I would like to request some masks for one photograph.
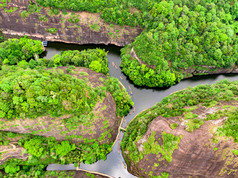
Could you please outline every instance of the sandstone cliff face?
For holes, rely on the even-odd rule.
[[[119,46],[124,46],[132,42],[136,36],[137,36],[141,33],[142,29],[138,28],[132,28],[128,26],[121,27],[117,25],[109,24],[105,23],[103,19],[100,18],[100,14],[96,13],[78,12],[75,13],[71,12],[64,14],[61,12],[57,15],[51,15],[49,12],[50,9],[41,7],[39,12],[30,13],[25,17],[21,16],[21,12],[25,11],[29,12],[29,9],[27,7],[29,4],[29,0],[11,0],[11,3],[8,2],[6,6],[0,9],[0,30],[5,37],[17,37],[26,35],[34,39],[38,39],[42,40],[63,42],[67,43],[86,44],[113,44]],[[18,7],[16,11],[12,12],[4,11],[10,9],[14,7]],[[51,28],[55,28],[58,31],[51,33],[46,30]],[[70,22],[70,18],[76,18],[80,20],[74,23]]]
[[[238,156],[232,152],[238,149],[238,143],[234,142],[233,138],[217,137],[216,136],[216,129],[224,123],[227,118],[224,116],[216,120],[212,120],[204,121],[204,124],[199,129],[195,129],[192,133],[187,131],[186,130],[188,120],[184,119],[184,115],[180,116],[172,117],[166,117],[159,116],[152,121],[148,126],[146,133],[136,142],[136,146],[141,153],[143,153],[143,157],[139,162],[135,163],[131,161],[128,168],[134,175],[145,177],[157,176],[164,172],[169,173],[169,177],[179,178],[200,177],[208,178],[227,177],[233,178],[238,176]],[[151,154],[144,154],[145,146],[144,142],[148,142],[153,132],[155,133],[155,139],[162,148],[163,142],[162,133],[165,132],[181,138],[177,149],[174,150],[172,156],[172,161],[168,162],[161,153],[157,154],[149,153]],[[199,105],[191,113],[197,114],[199,119],[205,119],[207,115],[216,113],[217,111],[222,110],[222,106],[226,105],[235,106],[237,105],[237,101],[228,102],[220,102],[217,106],[209,108]],[[171,129],[171,123],[177,123],[178,127],[174,129]],[[130,160],[128,156],[129,152],[125,150],[124,156]],[[216,137],[217,141],[214,141]]]

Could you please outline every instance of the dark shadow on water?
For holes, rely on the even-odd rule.
[[[238,76],[238,74],[220,74],[201,75],[197,75],[186,79],[184,79],[171,86],[165,87],[155,87],[141,86],[134,84],[134,82],[123,72],[122,72],[124,75],[126,79],[130,85],[134,85],[135,88],[139,90],[145,89],[148,90],[157,91],[161,91],[166,90],[172,87],[176,87],[178,85],[182,82],[188,83],[186,82],[193,83],[198,83],[198,82],[202,84],[206,81],[213,81],[217,79],[222,75],[224,79],[227,78],[234,77]],[[121,67],[120,68],[121,70]]]
[[[38,56],[41,58],[45,58],[43,57],[47,56],[48,51],[46,50]]]
[[[64,43],[58,42],[48,42],[47,49],[53,48],[58,50],[57,51],[75,50],[79,50],[80,51],[86,49],[92,49],[99,48],[107,50],[105,51],[110,51],[110,53],[117,54],[121,55],[120,54],[120,49],[123,47],[119,47],[114,45],[99,45],[89,44],[85,45],[71,44]]]

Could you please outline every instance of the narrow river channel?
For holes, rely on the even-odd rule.
[[[82,45],[84,46],[68,44],[60,43],[49,43],[45,57],[50,58],[56,54],[60,54],[61,51],[68,50],[80,50],[92,48],[101,48],[109,51],[108,56],[109,67],[110,71],[110,75],[119,79],[122,84],[124,85],[128,92],[131,96],[134,103],[135,108],[134,112],[133,112],[124,119],[122,126],[126,127],[129,122],[139,113],[146,109],[151,107],[162,100],[165,97],[172,93],[188,87],[189,86],[193,87],[200,84],[212,84],[225,78],[231,81],[238,80],[238,75],[232,74],[220,75],[200,76],[189,79],[184,80],[177,84],[169,88],[154,88],[138,87],[133,84],[121,71],[120,66],[121,61],[120,54],[120,48],[115,46],[109,46],[99,45],[101,46],[93,45]],[[99,161],[94,164],[90,165],[84,164],[80,164],[80,169],[98,172],[106,174],[113,177],[120,178],[131,178],[135,177],[127,171],[125,163],[121,153],[119,145],[123,135],[122,131],[119,138],[113,148],[111,153],[107,157],[106,161]],[[73,170],[77,169],[73,165],[49,165],[47,170]],[[117,68],[113,67],[112,62],[114,62]],[[130,93],[130,87],[133,94]]]

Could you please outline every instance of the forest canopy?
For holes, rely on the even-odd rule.
[[[139,26],[144,28],[144,32],[139,35],[131,45],[123,49],[122,54],[122,62],[121,66],[125,74],[138,85],[144,85],[154,87],[170,86],[184,78],[194,75],[205,74],[211,72],[215,72],[219,68],[232,68],[236,66],[238,55],[238,41],[237,37],[238,29],[238,2],[233,0],[200,0],[196,1],[178,0],[172,0],[168,1],[162,0],[153,0],[149,1],[139,0],[133,0],[93,1],[87,0],[83,1],[75,0],[62,0],[64,1],[53,0],[49,1],[37,0],[36,2],[41,6],[54,8],[64,10],[98,12],[105,21],[109,23],[115,23],[121,25]],[[130,56],[130,49],[133,49],[139,58],[145,66]]]
[[[55,125],[54,121],[61,116],[68,116],[62,120],[61,125],[55,126],[55,132],[57,129],[64,130],[59,134],[65,138],[61,140],[52,136],[48,137],[36,135],[51,131],[51,125],[47,128],[42,129],[31,125],[21,127],[25,129],[23,133],[17,133],[2,131],[0,133],[0,145],[5,146],[9,146],[14,145],[20,151],[20,155],[12,158],[4,157],[8,154],[17,154],[19,153],[6,152],[1,153],[5,160],[0,164],[0,175],[16,177],[26,176],[41,177],[46,175],[45,170],[48,164],[56,163],[61,164],[75,163],[76,167],[81,161],[90,164],[102,159],[105,160],[108,153],[110,152],[116,132],[117,125],[110,126],[114,121],[109,118],[103,117],[103,123],[99,127],[102,132],[95,137],[95,128],[93,128],[95,119],[99,119],[93,110],[96,104],[104,101],[105,97],[110,96],[108,100],[116,110],[111,119],[116,119],[115,123],[119,124],[120,118],[128,114],[131,108],[134,104],[126,90],[119,82],[119,80],[109,76],[109,72],[107,58],[107,51],[100,49],[91,49],[80,51],[64,51],[60,55],[56,55],[50,59],[40,58],[36,60],[33,56],[41,54],[44,49],[40,41],[33,40],[27,38],[13,39],[0,43],[1,47],[1,56],[3,61],[0,72],[0,108],[1,128],[5,130],[10,127],[3,124],[9,122],[11,129],[19,125],[14,123],[20,120],[35,120],[42,116],[45,116],[52,120],[52,125]],[[90,83],[87,72],[78,72],[78,68],[100,77],[99,77],[100,85],[95,85]],[[83,137],[83,130],[80,130],[82,125],[94,130],[87,131],[92,135]],[[101,109],[104,110],[108,107],[105,103]],[[78,129],[82,134],[76,133],[75,129]],[[22,56],[15,55],[15,50]],[[72,141],[75,137],[79,141]],[[80,67],[85,67],[90,69],[79,68]],[[96,73],[97,72],[106,74],[105,75]],[[30,127],[31,130],[26,130]]]
[[[72,77],[72,76],[64,74],[63,71],[57,70],[53,71],[47,70],[40,70],[24,69],[17,67],[11,66],[13,67],[4,66],[0,73],[0,90],[1,94],[0,101],[0,117],[9,119],[14,118],[34,118],[40,116],[46,115],[48,114],[52,116],[60,116],[64,114],[72,114],[79,115],[83,112],[89,113],[97,102],[98,96],[102,95],[102,93],[95,94],[96,90],[88,86],[84,80],[80,80]],[[71,107],[70,108],[66,107],[64,103],[68,103]],[[85,91],[88,91],[88,97],[87,99]]]
[[[91,49],[79,51],[77,50],[72,50],[62,51],[60,55],[56,54],[55,56],[50,59],[40,59],[38,63],[39,63],[39,65],[51,67],[62,66],[72,65],[80,67],[85,67],[100,73],[107,75],[109,74],[108,62],[107,57],[107,52],[103,49],[95,48],[97,49]]]
[[[147,23],[148,25],[145,31],[139,36],[135,40],[130,46],[122,50],[122,64],[123,70],[137,85],[158,86],[169,86],[179,81],[183,78],[191,76],[193,72],[195,74],[214,72],[219,68],[232,68],[237,65],[238,52],[238,40],[237,36],[238,30],[237,14],[238,2],[226,1],[182,1],[159,1],[150,6],[149,13],[151,16],[152,21]],[[147,72],[145,72],[136,60],[131,58],[128,51],[133,48],[139,59],[147,65]],[[142,80],[149,75],[152,82],[148,80],[146,83]],[[169,76],[159,81],[157,80],[158,76]],[[132,73],[138,73],[138,76],[132,76]],[[175,75],[175,78],[168,77],[172,74],[171,73]],[[150,70],[155,71],[152,76]],[[136,81],[139,80],[144,82],[140,83]],[[136,68],[132,69],[136,64]]]
[[[43,58],[35,59],[35,55],[40,55],[44,51],[44,47],[42,45],[41,41],[37,40],[33,40],[26,37],[18,39],[14,38],[13,39],[9,39],[1,43],[0,44],[0,64],[7,65],[15,65],[19,63],[23,66],[33,68],[37,66],[53,67],[64,66],[68,66],[73,65],[79,67],[85,67],[100,73],[107,75],[109,74],[109,71],[107,57],[107,52],[103,49],[95,48],[97,49],[91,49],[79,51],[77,50],[73,50],[62,51],[60,55],[58,53],[50,59]],[[29,64],[26,64],[26,61],[29,61]]]
[[[6,40],[6,41],[0,43],[0,59],[1,63],[13,65],[23,60],[27,60],[35,56],[34,55],[34,54],[38,55],[42,53],[44,51],[44,47],[42,45],[41,41],[35,40],[30,39],[25,37],[25,38],[16,39],[16,38]]]

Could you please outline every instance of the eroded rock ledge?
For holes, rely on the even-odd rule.
[[[8,2],[6,7],[0,9],[0,29],[4,37],[17,37],[26,35],[34,39],[38,39],[42,40],[62,42],[68,43],[83,44],[113,44],[117,46],[124,46],[130,43],[141,33],[142,29],[140,28],[134,28],[127,26],[121,27],[118,25],[111,24],[107,24],[104,20],[100,18],[100,13],[76,12],[72,16],[70,11],[65,15],[61,12],[57,15],[49,15],[49,8],[41,8],[40,13],[33,13],[24,18],[20,15],[25,9],[26,11],[29,4],[29,0],[20,1],[12,0],[11,3]],[[75,23],[69,22],[69,19],[73,16],[79,18],[79,22]],[[6,12],[5,9],[9,9],[17,6],[17,10],[13,12]],[[46,31],[51,28],[54,28],[58,31],[51,33]],[[43,16],[45,19],[41,20]]]

